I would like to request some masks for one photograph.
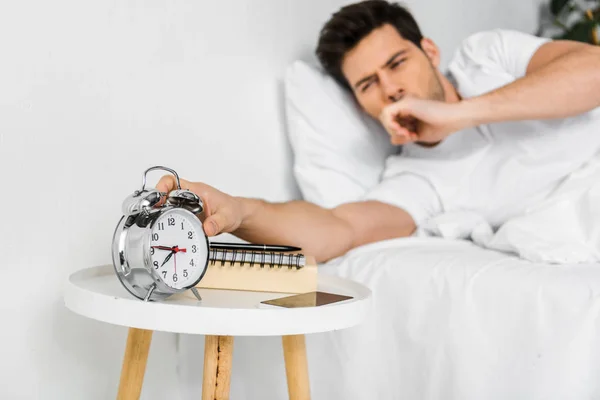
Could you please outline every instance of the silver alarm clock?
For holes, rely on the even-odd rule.
[[[132,295],[145,301],[164,299],[174,294],[190,289],[199,300],[202,300],[195,286],[207,272],[209,257],[209,243],[200,220],[196,215],[203,211],[202,201],[196,194],[186,189],[181,189],[179,177],[174,170],[159,165],[145,170],[143,177],[142,188],[126,198],[122,207],[123,214],[114,232],[112,244],[112,255],[115,271],[121,283]],[[145,189],[147,172],[162,169],[175,175],[178,188],[167,194],[152,188]]]

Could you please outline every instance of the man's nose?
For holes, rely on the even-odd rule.
[[[397,89],[397,90],[389,92],[387,96],[389,101],[393,103],[394,102],[399,101],[404,95],[404,89]]]
[[[403,97],[405,93],[404,89],[392,83],[387,83],[389,84],[384,84],[385,102],[391,103],[395,102],[399,100]]]

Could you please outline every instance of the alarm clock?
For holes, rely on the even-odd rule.
[[[162,300],[174,294],[191,289],[198,300],[202,300],[195,286],[207,272],[209,257],[209,243],[201,222],[197,215],[203,211],[202,201],[196,194],[186,189],[181,189],[179,177],[173,169],[155,165],[144,172],[141,190],[137,190],[125,199],[122,205],[122,216],[115,229],[112,242],[112,255],[115,271],[122,285],[134,296],[145,301]],[[176,175],[177,189],[167,193],[161,192],[154,188],[146,189],[146,176],[149,171],[161,169]]]

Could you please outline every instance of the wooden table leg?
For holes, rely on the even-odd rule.
[[[289,397],[290,400],[310,400],[310,391],[306,350],[305,339],[305,335],[290,335],[282,337],[287,380]]]
[[[202,388],[202,400],[228,400],[230,391],[230,381],[233,346],[233,336],[220,336],[206,335],[205,340],[203,381]]]
[[[120,382],[118,391],[117,400],[135,400],[139,399],[141,393],[145,370],[153,331],[134,328],[129,328],[128,335],[121,373]]]

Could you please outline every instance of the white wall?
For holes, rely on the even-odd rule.
[[[0,399],[107,399],[115,396],[127,329],[80,318],[64,308],[61,295],[67,276],[77,269],[110,262],[110,241],[123,198],[139,186],[143,169],[160,163],[176,169],[183,178],[204,181],[236,195],[257,196],[278,201],[298,196],[290,172],[291,155],[284,134],[281,78],[285,67],[295,58],[311,59],[319,27],[330,13],[349,1],[335,0],[140,1],[107,1],[31,0],[0,3],[0,155],[1,187],[0,205],[5,213],[0,220],[0,269],[4,282],[2,311]],[[409,2],[425,33],[440,44],[446,64],[451,51],[466,34],[482,29],[508,27],[535,32],[538,0],[413,1]],[[159,333],[154,336],[143,395],[147,399],[176,398],[175,335]]]

